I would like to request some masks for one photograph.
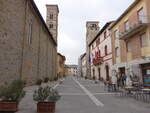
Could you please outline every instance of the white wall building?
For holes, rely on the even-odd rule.
[[[112,66],[112,48],[111,37],[111,33],[109,29],[110,25],[111,27],[112,22],[109,22],[105,24],[105,25],[100,31],[90,44],[89,47],[90,45],[90,50],[91,66],[91,78],[95,79],[104,80],[109,80],[111,76]]]
[[[86,53],[82,55],[81,60],[81,75],[82,77],[86,77]]]
[[[67,65],[68,71],[68,75],[77,75],[77,65]]]

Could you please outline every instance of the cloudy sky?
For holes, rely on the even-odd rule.
[[[58,51],[64,55],[65,55],[67,60],[66,63],[67,64],[77,64],[78,62],[78,57],[85,52],[85,47],[86,21],[99,21],[100,23],[100,28],[102,28],[102,27],[106,22],[117,19],[122,12],[135,0],[34,0],[38,7],[44,19],[46,19],[46,9],[45,5],[48,4],[58,4],[60,12],[59,15],[59,20],[58,47]]]

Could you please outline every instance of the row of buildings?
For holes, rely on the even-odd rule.
[[[66,74],[66,70],[65,63],[66,59],[65,56],[61,55],[63,54],[58,53],[57,60],[57,77],[61,78],[65,76]]]
[[[57,38],[58,20],[58,16],[59,10],[57,5],[46,5],[47,11],[47,13],[46,24],[40,13],[36,5],[33,0],[0,0],[0,85],[8,84],[12,81],[17,79],[21,79],[26,81],[27,85],[30,85],[35,84],[38,79],[43,79],[47,77],[52,80],[56,77],[57,73]]]
[[[77,74],[77,65],[65,65],[65,70],[66,68],[65,75],[68,76],[76,76]]]
[[[60,78],[64,78],[62,77],[77,75],[77,65],[66,65],[65,63],[66,59],[65,56],[61,55],[63,54],[58,53],[57,60],[57,77]]]
[[[141,83],[149,84],[150,86],[150,1],[148,0],[135,0],[132,5],[130,5],[127,9],[117,20],[113,21],[107,22],[101,30],[99,27],[99,22],[97,21],[91,21],[87,22],[86,26],[87,30],[86,37],[86,53],[83,54],[79,59],[79,73],[80,75],[88,78],[92,78],[102,80],[110,80],[111,74],[112,76],[112,71],[115,70],[121,75],[122,74],[128,74],[135,75],[139,77]]]

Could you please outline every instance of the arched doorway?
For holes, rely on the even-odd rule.
[[[106,80],[109,81],[109,66],[107,65],[105,66],[106,72]]]

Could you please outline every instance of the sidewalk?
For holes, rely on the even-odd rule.
[[[19,109],[17,113],[37,113],[37,104],[33,99],[33,94],[36,89],[38,89],[39,86],[35,85],[37,86],[32,86],[24,88],[25,92],[26,90],[26,95],[25,96],[22,100],[19,105]],[[45,84],[47,83],[43,83],[42,86],[44,86],[48,85],[52,87],[55,87],[59,82],[58,80],[57,82],[53,82],[49,83]]]

